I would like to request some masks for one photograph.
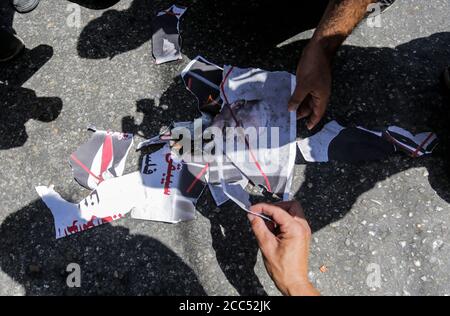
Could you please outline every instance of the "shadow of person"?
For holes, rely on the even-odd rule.
[[[449,193],[450,183],[443,174],[442,166],[436,167],[434,158],[420,158],[416,160],[406,157],[397,156],[381,161],[355,164],[337,163],[307,165],[303,175],[304,181],[294,198],[301,202],[305,210],[306,216],[314,233],[327,226],[344,218],[353,208],[358,199],[367,192],[375,188],[377,184],[401,172],[416,168],[426,168],[430,174],[429,178],[430,184],[440,197],[449,203]],[[422,194],[418,191],[410,191],[406,190],[400,194],[400,199],[405,202],[411,199],[415,199]],[[388,204],[383,197],[372,198],[373,205],[377,207]]]
[[[0,269],[24,288],[26,295],[206,295],[195,274],[175,253],[158,241],[149,237],[130,234],[128,229],[121,227],[114,227],[107,224],[71,237],[56,240],[51,213],[40,200],[33,202],[7,217],[0,226]],[[81,269],[81,288],[68,288],[66,281],[69,274],[66,269],[70,263],[77,263]]]
[[[251,0],[247,1],[222,0],[216,1],[197,0],[193,3],[189,1],[182,1],[176,4],[188,6],[188,10],[182,18],[181,32],[183,40],[182,53],[187,55],[190,59],[203,52],[208,52],[215,61],[219,63],[235,62],[238,56],[240,64],[253,63],[265,58],[267,51],[300,32],[315,27],[325,9],[327,1],[322,0],[306,4],[296,4],[296,10],[292,10],[288,2],[283,3],[266,0],[260,1]],[[173,3],[166,1],[134,0],[129,8],[123,11],[111,10],[104,12],[102,16],[88,23],[81,33],[78,42],[78,52],[80,57],[92,59],[113,58],[115,55],[136,49],[152,38],[151,19],[159,11],[167,8]],[[236,49],[242,53],[235,55]],[[301,21],[301,23],[292,23],[292,21]]]
[[[198,208],[199,212],[210,221],[212,244],[220,267],[227,279],[240,295],[245,296],[263,296],[267,295],[264,288],[254,270],[259,249],[258,247],[245,212],[233,202],[229,201],[220,207],[212,209]],[[208,201],[204,205],[214,205],[214,200],[209,192],[202,197]]]
[[[81,58],[92,59],[97,59],[112,58],[117,55],[137,48],[147,42],[152,37],[151,28],[151,11],[150,0],[135,0],[128,9],[120,11],[116,10],[109,10],[104,12],[102,16],[88,23],[81,32],[77,45],[78,54]]]
[[[23,146],[28,138],[25,125],[30,119],[38,120],[44,122],[50,122],[56,119],[61,112],[63,106],[61,98],[55,97],[37,97],[35,91],[20,87],[39,70],[43,65],[49,61],[53,54],[53,49],[49,46],[41,45],[31,50],[26,49],[21,56],[10,62],[0,65],[0,132],[2,136],[0,143],[0,150]]]
[[[186,55],[191,59],[198,55],[202,55],[219,65],[230,64],[246,67],[250,66],[262,68],[269,70],[282,69],[287,66],[291,69],[295,67],[301,52],[300,46],[296,45],[290,46],[289,50],[277,49],[280,45],[297,34],[316,27],[324,12],[328,1],[322,0],[311,2],[298,2],[292,8],[292,2],[263,0],[259,1],[252,0],[248,1],[200,1],[195,2],[188,10],[182,21],[181,30],[183,41],[182,53]]]
[[[108,8],[118,3],[121,0],[69,0],[69,2],[72,2],[84,7],[95,10],[103,10]]]
[[[62,102],[60,98],[54,97],[37,97],[34,91],[29,89],[14,87],[0,84],[0,123],[0,133],[2,137],[0,141],[0,150],[18,147],[24,145],[28,138],[25,125],[30,119],[38,120],[42,122],[50,122],[56,119],[59,115],[62,109]]]
[[[54,52],[52,47],[47,45],[39,45],[32,49],[25,48],[24,52],[16,58],[6,63],[0,63],[0,82],[18,87],[21,87],[25,83],[52,58]]]

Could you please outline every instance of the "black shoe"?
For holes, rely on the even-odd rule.
[[[0,49],[0,62],[5,62],[10,60],[14,58],[22,52],[25,47],[24,43],[23,42],[20,38],[13,34],[3,30],[0,30],[0,37],[2,44],[1,48]]]
[[[27,13],[33,11],[38,5],[40,1],[41,0],[12,0],[12,4],[17,12],[22,13]]]

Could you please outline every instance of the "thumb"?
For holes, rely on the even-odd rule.
[[[263,252],[263,253],[267,252],[268,249],[270,249],[275,237],[269,229],[263,219],[259,217],[255,216],[251,214],[247,214],[250,221],[252,229],[254,233],[257,240],[259,246]]]
[[[288,110],[292,112],[297,110],[300,105],[304,100],[308,94],[307,90],[298,83],[297,83],[296,87],[292,96],[291,96],[290,100],[288,104]]]

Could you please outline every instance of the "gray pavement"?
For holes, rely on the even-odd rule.
[[[78,201],[88,193],[73,181],[67,157],[90,136],[84,129],[88,125],[149,136],[158,131],[160,126],[174,120],[186,121],[198,116],[195,100],[183,87],[179,74],[186,64],[198,54],[216,63],[294,71],[299,54],[311,32],[300,33],[295,21],[315,24],[313,10],[292,10],[287,1],[280,20],[271,19],[273,8],[261,13],[257,0],[239,5],[234,2],[187,1],[191,6],[182,23],[184,60],[156,67],[151,56],[150,21],[155,12],[170,5],[170,1],[131,0],[113,1],[42,1],[38,9],[27,15],[14,15],[8,10],[2,11],[29,48],[21,58],[0,68],[1,137],[0,142],[0,295],[174,294],[213,295],[279,295],[266,272],[244,213],[231,203],[217,209],[209,193],[203,195],[198,206],[198,219],[192,222],[172,225],[124,219],[69,238],[55,241],[51,213],[38,198],[34,186],[53,184],[67,200]],[[338,163],[296,166],[296,196],[303,204],[314,231],[311,253],[310,277],[322,293],[328,295],[450,295],[450,184],[447,176],[449,104],[439,88],[439,74],[450,62],[450,3],[446,0],[398,0],[395,6],[381,16],[381,28],[373,28],[363,22],[342,47],[335,62],[333,95],[326,120],[337,119],[344,124],[374,127],[396,124],[414,131],[435,130],[443,140],[440,150],[431,157],[415,160],[400,155],[384,161],[351,165]],[[77,262],[82,268],[82,287],[70,290],[66,284],[66,266]],[[128,159],[127,172],[139,169],[140,153],[133,152]],[[374,274],[378,268],[381,274],[380,287],[371,287]],[[75,2],[80,4],[80,26],[74,25]],[[286,45],[274,46],[289,39]]]

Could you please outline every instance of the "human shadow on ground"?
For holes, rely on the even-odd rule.
[[[53,57],[53,47],[46,45],[40,45],[32,49],[26,48],[21,54],[11,61],[0,63],[0,135],[2,136],[0,140],[0,150],[8,149],[23,146],[28,138],[25,125],[29,120],[38,120],[44,122],[50,122],[56,119],[61,112],[63,106],[62,101],[59,97],[38,97],[34,91],[30,89],[21,87]],[[0,27],[10,32],[14,32],[12,26],[15,13],[9,1],[4,1],[0,6]]]
[[[80,57],[90,59],[97,59],[112,58],[117,55],[138,48],[149,40],[152,36],[151,29],[151,6],[152,0],[135,0],[128,9],[124,10],[111,9],[106,11],[98,18],[88,23],[83,29],[80,35],[77,46],[78,53]]]
[[[24,288],[26,295],[38,296],[45,295],[206,295],[195,274],[175,253],[158,241],[150,237],[130,234],[129,229],[106,224],[84,233],[57,240],[55,238],[52,215],[43,202],[38,200],[9,215],[0,226],[0,269]],[[70,263],[79,264],[81,275],[81,288],[70,288],[67,284],[68,275],[67,268]]]
[[[188,10],[182,18],[181,31],[183,42],[183,53],[190,57],[194,57],[189,47],[195,49],[194,55],[202,53],[199,48],[207,46],[209,52],[214,51],[214,59],[218,62],[231,62],[233,56],[227,51],[233,51],[236,45],[246,49],[247,60],[252,60],[256,57],[261,56],[280,43],[304,30],[315,27],[320,19],[326,5],[327,0],[296,4],[295,10],[290,9],[291,4],[287,2],[283,3],[266,0],[260,1],[251,0],[246,2],[231,0],[208,1],[202,0],[194,1],[177,1],[177,5],[187,6]],[[158,12],[167,8],[174,3],[169,1],[145,0],[134,0],[128,9],[122,10],[111,9],[104,12],[102,16],[89,22],[81,32],[77,45],[79,56],[90,59],[112,58],[116,55],[136,49],[151,39],[152,33],[151,24],[152,18]],[[292,23],[292,21],[301,21],[301,23]],[[242,63],[242,54],[239,58]]]
[[[38,97],[34,91],[21,86],[28,80],[44,65],[50,60],[53,55],[53,51],[52,47],[45,45],[40,45],[31,50],[27,49],[19,56],[13,60],[6,63],[0,64],[0,133],[2,136],[0,140],[0,150],[13,148],[23,146],[28,138],[25,125],[30,119],[46,122],[50,122],[56,119],[61,112],[63,106],[62,101],[59,97]]]
[[[121,1],[119,0],[69,0],[67,1],[72,2],[89,9],[97,10],[101,10],[109,8]]]

